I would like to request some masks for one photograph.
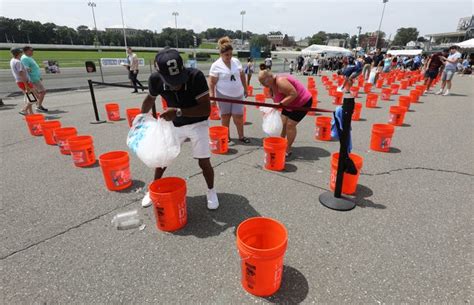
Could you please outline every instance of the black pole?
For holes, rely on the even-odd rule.
[[[351,119],[355,102],[353,96],[348,98],[344,98],[342,109],[343,114],[342,119],[342,133],[339,137],[340,142],[340,146],[336,182],[334,194],[329,191],[324,193],[319,196],[320,203],[327,207],[335,210],[344,211],[350,210],[355,207],[355,203],[348,199],[342,196],[342,189],[344,173],[346,171],[349,157],[348,152],[348,148],[351,125]]]
[[[94,90],[92,80],[89,79],[88,81],[91,97],[92,103],[96,121],[91,122],[91,124],[99,124],[104,123],[107,121],[100,120],[96,102]]]
[[[152,108],[152,114],[155,119],[157,119],[156,105],[157,104],[153,103]]]

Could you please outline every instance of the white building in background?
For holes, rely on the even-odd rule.
[[[329,39],[327,44],[328,46],[339,47],[345,47],[346,40],[344,39]]]
[[[406,44],[407,49],[412,49],[419,48],[423,49],[425,45],[423,42],[413,41],[411,41]]]
[[[105,28],[105,31],[108,32],[113,32],[121,34],[123,34],[123,29],[121,25],[116,25],[109,27]],[[137,29],[129,28],[125,28],[126,35],[129,36],[134,36],[138,34],[138,30]]]
[[[267,39],[270,41],[271,45],[275,45],[277,47],[283,46],[283,41],[285,37],[285,35],[281,34],[283,35],[267,35]]]

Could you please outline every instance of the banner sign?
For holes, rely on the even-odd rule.
[[[120,66],[129,65],[127,58],[100,58],[101,65],[104,66]],[[138,58],[139,66],[143,66],[145,65],[145,61],[144,58]]]

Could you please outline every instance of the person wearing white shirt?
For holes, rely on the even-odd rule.
[[[209,73],[209,78],[210,96],[220,98],[241,100],[247,96],[247,84],[244,72],[240,61],[236,58],[232,57],[233,46],[229,37],[219,38],[218,45],[221,57],[212,64]],[[238,139],[243,143],[247,144],[251,141],[244,136],[244,124],[243,120],[244,106],[237,104],[222,102],[218,102],[223,127],[224,126],[229,127],[231,116],[237,129]]]
[[[317,57],[315,57],[313,58],[312,67],[312,75],[317,75],[319,66],[319,61]]]
[[[458,46],[451,46],[449,49],[449,57],[439,57],[445,66],[442,75],[442,82],[441,89],[435,94],[446,96],[450,94],[450,90],[452,85],[452,79],[455,73],[457,68],[457,64],[462,56],[458,51]],[[444,93],[443,92],[446,86],[448,87]]]

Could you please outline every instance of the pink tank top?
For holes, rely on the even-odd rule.
[[[277,78],[283,77],[286,78],[295,89],[297,93],[297,96],[290,105],[294,107],[301,107],[305,105],[309,100],[312,96],[310,92],[306,89],[302,83],[292,76],[290,75],[285,75],[283,76],[277,76]],[[275,92],[274,95],[273,99],[275,103],[280,103],[286,96],[279,92]],[[291,111],[291,108],[286,110]]]

